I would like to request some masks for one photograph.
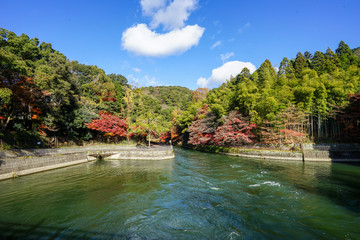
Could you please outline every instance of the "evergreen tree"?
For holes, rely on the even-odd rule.
[[[316,70],[318,72],[318,76],[319,75],[323,73],[326,72],[326,61],[325,57],[323,53],[319,51],[316,51],[312,60],[312,68]]]
[[[307,67],[307,63],[306,60],[301,52],[298,52],[296,56],[296,58],[294,64],[295,75],[298,79],[299,78],[303,75],[301,75],[303,70]]]
[[[342,68],[345,69],[354,64],[357,64],[357,60],[353,53],[347,44],[343,41],[342,40],[339,44],[338,48],[336,49],[336,53],[338,56],[340,60]]]
[[[326,72],[330,73],[334,71],[340,67],[341,67],[341,64],[339,59],[337,55],[329,48],[328,48],[325,54],[326,67]]]
[[[258,80],[258,84],[264,88],[270,88],[273,83],[274,82],[276,77],[276,73],[271,63],[267,58],[256,71],[258,74],[259,75]]]
[[[311,60],[313,57],[313,56],[310,52],[306,51],[304,54],[304,58],[307,60]]]
[[[291,79],[295,78],[295,69],[294,69],[292,64],[291,61],[288,60],[288,58],[284,57],[280,64],[278,75],[284,75],[287,77],[285,78]]]

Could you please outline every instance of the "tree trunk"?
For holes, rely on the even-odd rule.
[[[321,119],[320,112],[318,112],[318,136],[319,140],[321,137]]]
[[[324,129],[325,133],[325,139],[328,139],[328,122],[329,121],[325,120],[325,125]]]
[[[312,112],[311,114],[311,136],[313,140],[314,138],[314,120]]]

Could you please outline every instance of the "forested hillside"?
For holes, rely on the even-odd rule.
[[[1,28],[0,33],[0,136],[4,147],[43,147],[69,141],[79,143],[90,140],[107,141],[118,141],[123,139],[143,140],[148,134],[168,130],[172,111],[177,108],[185,108],[190,94],[188,89],[176,87],[161,88],[159,97],[154,98],[142,93],[142,89],[131,87],[124,76],[117,74],[107,74],[101,69],[96,66],[85,65],[68,59],[61,53],[54,49],[50,43],[41,42],[37,38],[31,39],[24,34],[18,37],[15,33]],[[166,104],[167,108],[162,108],[161,104]]]
[[[37,38],[31,39],[25,34],[19,36],[8,30],[0,29],[0,139],[4,148],[45,147],[67,142],[80,144],[91,140],[111,142],[128,141],[144,142],[154,137],[166,141],[171,140],[195,146],[202,145],[237,146],[258,143],[263,143],[276,146],[307,141],[329,141],[360,142],[360,69],[359,48],[352,50],[342,41],[334,52],[329,47],[325,52],[299,53],[292,59],[284,58],[277,70],[268,59],[251,75],[248,69],[239,69],[239,74],[215,89],[200,88],[194,91],[181,87],[155,87],[137,88],[130,86],[126,78],[119,74],[107,74],[100,68],[69,60],[48,43],[40,42]]]
[[[317,51],[313,54],[308,52],[298,53],[294,59],[284,58],[281,62],[279,69],[275,69],[269,60],[265,60],[261,66],[252,74],[245,68],[236,77],[229,80],[218,88],[212,89],[202,101],[193,101],[186,110],[176,118],[176,127],[175,131],[183,133],[184,141],[193,145],[218,145],[225,146],[261,143],[276,145],[302,142],[311,140],[318,141],[335,141],[360,142],[360,93],[360,60],[348,46],[342,40],[334,53],[329,47],[325,52]]]
[[[356,47],[358,48],[353,49],[353,52],[356,57],[360,58],[360,47]]]
[[[170,107],[179,108],[182,110],[186,109],[187,105],[191,101],[192,97],[192,91],[189,89],[185,87],[175,86],[159,86],[155,87],[152,86],[148,87],[141,88],[143,94],[148,95],[153,98],[157,100],[157,101],[162,107],[163,108],[168,108]]]

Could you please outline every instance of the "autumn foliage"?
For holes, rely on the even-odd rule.
[[[100,131],[106,133],[103,135],[108,136],[114,136],[125,137],[127,134],[127,129],[128,127],[126,121],[117,116],[110,113],[105,113],[101,111],[99,112],[100,116],[100,119],[96,119],[91,122],[86,124],[87,128],[94,130]]]
[[[213,113],[208,110],[208,106],[205,105],[198,113],[197,118],[191,125],[188,130],[190,134],[189,143],[193,145],[213,145],[213,144],[221,146],[232,146],[248,144],[252,143],[255,135],[250,131],[255,128],[257,128],[255,124],[250,123],[249,119],[246,118],[236,111],[230,112],[224,119],[220,119],[220,121],[216,121],[216,117]]]
[[[38,106],[42,105],[43,95],[39,89],[34,82],[32,78],[28,77],[18,76],[14,75],[13,78],[7,78],[6,81],[0,81],[0,90],[6,90],[10,92],[8,101],[2,101],[0,96],[0,118],[1,128],[6,128],[6,127],[10,121],[16,119],[14,118],[20,117],[23,119],[28,119],[37,120],[42,113],[42,111]]]
[[[261,142],[267,144],[286,144],[301,143],[305,141],[308,137],[308,121],[305,115],[299,109],[292,105],[291,105],[281,111],[275,116],[275,120],[271,121],[264,121],[260,127],[259,133]]]
[[[224,124],[216,129],[214,137],[214,141],[216,145],[225,146],[230,146],[248,144],[253,143],[252,139],[256,136],[250,131],[255,128],[257,128],[255,124],[250,123],[249,119],[246,118],[237,112],[233,110],[225,119]]]
[[[210,111],[208,105],[205,104],[198,112],[194,120],[188,129],[189,135],[190,135],[188,144],[189,143],[193,145],[209,145],[213,143],[213,138],[218,125],[215,114]]]
[[[265,60],[257,70],[251,73],[248,68],[238,69],[239,74],[225,81],[215,89],[199,88],[193,91],[183,87],[153,87],[139,88],[129,85],[127,79],[120,74],[106,74],[103,69],[69,60],[49,44],[23,34],[19,36],[10,31],[0,28],[0,140],[4,142],[5,148],[25,148],[41,147],[51,147],[54,138],[65,144],[79,143],[92,140],[103,141],[134,140],[138,142],[159,138],[161,142],[181,142],[193,145],[240,146],[246,144],[263,144],[275,146],[291,145],[308,141],[325,142],[339,141],[353,143],[360,143],[360,62],[357,54],[342,40],[334,53],[330,48],[325,52],[316,51],[313,56],[310,52],[299,53],[292,59],[283,58],[277,72],[269,60]]]
[[[161,133],[159,138],[160,140],[160,142],[164,143],[168,141],[169,140],[171,140],[171,134],[168,130],[168,132]]]

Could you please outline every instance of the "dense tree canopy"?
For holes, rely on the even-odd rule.
[[[256,124],[257,128],[252,129],[254,136],[253,140],[262,143],[292,143],[313,140],[349,141],[360,141],[350,134],[349,128],[356,130],[353,120],[360,121],[360,117],[357,113],[358,97],[350,97],[360,93],[360,60],[348,46],[342,40],[334,53],[329,47],[325,53],[317,51],[313,54],[306,51],[303,55],[300,51],[294,59],[283,58],[277,72],[268,59],[251,75],[248,69],[244,69],[235,77],[228,80],[218,88],[212,89],[201,103],[193,100],[185,111],[176,118],[176,124],[185,132],[190,132],[188,143],[195,145],[208,144],[215,144],[211,138],[217,133],[209,131],[211,124],[218,124],[218,130],[223,132],[220,139],[230,132],[232,137],[236,134],[234,128],[230,123],[235,111],[243,117],[237,119],[249,118],[252,125]],[[201,109],[203,105],[207,108],[206,117],[202,119],[197,117],[195,109]],[[251,141],[240,141],[241,135],[225,144],[239,145],[248,143]],[[350,112],[355,112],[350,121]],[[209,116],[217,116],[210,119]]]
[[[359,117],[360,69],[359,48],[352,49],[342,40],[336,50],[297,53],[294,59],[283,58],[278,69],[273,67],[269,60],[265,60],[257,70],[251,74],[248,68],[239,69],[239,74],[212,90],[201,88],[192,91],[183,87],[155,87],[137,88],[129,85],[127,80],[122,74],[107,74],[100,68],[70,60],[52,47],[50,43],[40,42],[38,38],[31,39],[25,34],[18,36],[14,33],[5,29],[0,29],[0,136],[6,147],[29,147],[50,145],[56,139],[78,142],[92,140],[126,139],[141,140],[161,137],[163,141],[171,140],[197,145],[215,145],[226,146],[258,143],[277,144],[286,144],[314,140],[347,141],[351,142],[359,141]]]
[[[70,61],[62,54],[54,49],[51,44],[39,41],[37,38],[31,39],[25,34],[18,36],[14,33],[5,29],[0,29],[0,138],[10,147],[24,147],[25,140],[17,133],[24,132],[30,138],[29,147],[35,147],[39,141],[43,145],[48,145],[56,138],[62,141],[73,141],[77,142],[94,139],[100,140],[125,137],[147,136],[151,133],[156,136],[170,129],[173,118],[173,112],[185,110],[192,97],[192,91],[183,87],[159,87],[135,88],[129,85],[127,80],[122,74],[106,74],[104,70],[94,66],[82,64],[76,61]]]

